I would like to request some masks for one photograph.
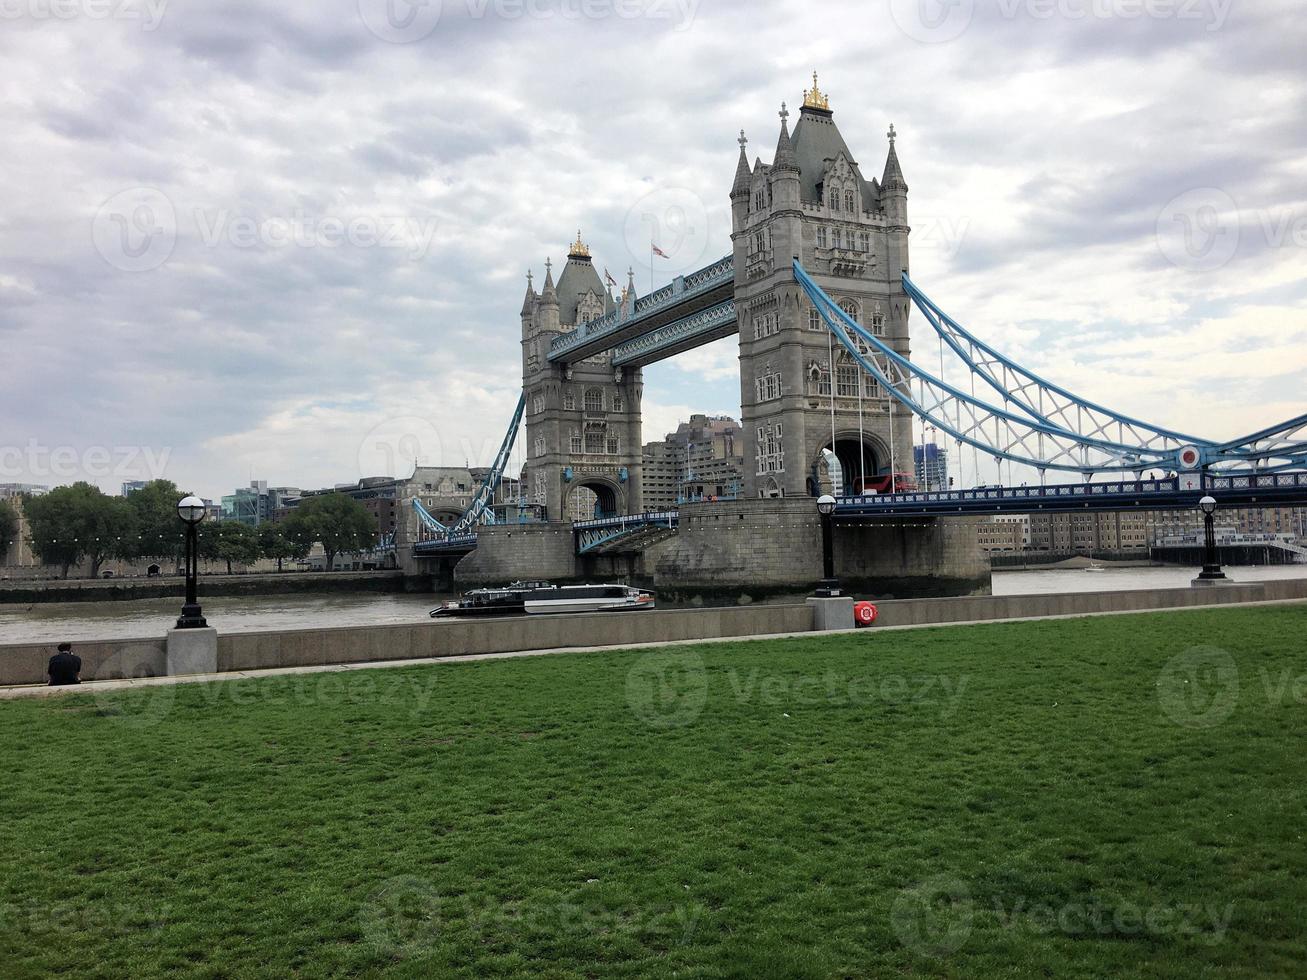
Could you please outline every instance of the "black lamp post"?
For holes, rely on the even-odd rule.
[[[1217,508],[1217,501],[1211,495],[1205,495],[1199,502],[1199,508],[1204,515],[1205,529],[1205,543],[1204,566],[1198,577],[1199,581],[1218,581],[1226,579],[1217,558],[1214,527],[1214,514]]]
[[[204,502],[195,496],[186,496],[177,505],[178,516],[186,524],[186,563],[185,567],[186,581],[186,600],[177,623],[176,629],[195,629],[207,627],[197,596],[198,554],[198,526],[205,517],[206,509]]]
[[[816,593],[820,597],[832,598],[841,596],[839,584],[835,577],[833,553],[833,515],[836,505],[836,499],[828,493],[818,497],[817,506],[821,519],[823,555],[823,579]]]

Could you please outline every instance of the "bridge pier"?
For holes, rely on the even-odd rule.
[[[460,560],[454,570],[454,584],[460,590],[490,585],[501,585],[517,580],[569,581],[578,577],[578,564],[571,522],[549,522],[545,523],[483,526],[479,531],[476,550]]]
[[[820,525],[813,499],[796,497],[683,505],[678,535],[660,547],[655,564],[655,586],[671,598],[699,596],[710,601],[749,601],[775,596],[796,596],[811,592],[822,579]],[[896,522],[880,521],[868,526],[835,525],[836,572],[846,592],[883,598],[986,594],[991,590],[988,560],[978,547],[975,519],[923,520]]]

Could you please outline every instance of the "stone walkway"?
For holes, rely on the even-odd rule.
[[[0,700],[52,697],[73,694],[135,689],[164,685],[224,682],[280,676],[315,674],[363,670],[402,668],[565,654],[636,651],[654,648],[730,643],[743,643],[792,638],[810,638],[864,633],[869,636],[907,630],[946,628],[960,626],[994,625],[1002,623],[1090,618],[1103,616],[1142,615],[1167,612],[1294,605],[1307,605],[1307,600],[1292,599],[1241,603],[1233,607],[1227,604],[1192,606],[1146,610],[1127,610],[1007,619],[994,619],[878,627],[832,631],[824,633],[805,632],[739,637],[728,637],[589,647],[567,647],[551,649],[344,664],[222,672],[217,673],[83,682],[79,685],[60,687],[36,686],[32,685],[0,687]]]

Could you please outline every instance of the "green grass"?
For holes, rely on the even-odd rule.
[[[718,645],[244,681],[0,704],[0,976],[189,976],[838,977],[1302,977],[1307,952],[1307,606],[1083,619]]]

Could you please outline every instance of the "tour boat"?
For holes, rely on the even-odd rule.
[[[533,614],[550,614],[629,611],[655,608],[655,596],[653,592],[622,585],[571,585],[559,586],[543,582],[516,582],[503,588],[488,588],[473,590],[431,611],[431,618]]]

